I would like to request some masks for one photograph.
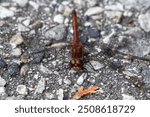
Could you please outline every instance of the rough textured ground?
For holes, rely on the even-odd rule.
[[[0,0],[0,99],[3,100],[11,99],[15,100],[44,99],[63,99],[68,100],[73,98],[79,86],[83,86],[86,88],[95,85],[101,88],[96,93],[85,96],[79,99],[113,100],[116,99],[135,99],[139,100],[144,99],[150,99],[150,66],[149,62],[150,58],[150,19],[149,21],[150,13],[150,0],[70,0]],[[79,28],[79,34],[80,40],[85,44],[84,61],[84,67],[85,69],[78,72],[72,70],[68,65],[70,58],[70,48],[69,44],[73,36],[73,31],[71,22],[71,13],[73,9],[76,9],[78,18]]]

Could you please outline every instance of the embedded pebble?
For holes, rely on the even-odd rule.
[[[72,82],[68,79],[66,77],[63,81],[65,84],[70,85],[71,83]]]
[[[37,3],[33,1],[29,1],[29,4],[36,10],[40,9],[39,8],[39,4],[37,4]]]
[[[63,12],[64,16],[69,16],[71,13],[73,9],[68,6],[65,6],[64,10],[64,14]]]
[[[59,43],[55,43],[50,46],[52,48],[63,48],[69,45],[70,44],[65,42],[61,42]]]
[[[5,21],[0,21],[0,27],[2,27],[5,23]]]
[[[29,28],[19,23],[18,26],[18,31],[21,32],[25,32],[31,30]]]
[[[20,48],[16,48],[12,49],[12,52],[11,52],[13,56],[19,57],[22,53]]]
[[[23,95],[27,94],[27,89],[25,85],[18,85],[16,91],[19,93],[17,94]]]
[[[123,11],[124,9],[122,4],[118,3],[114,4],[116,5],[106,5],[105,8],[106,10],[117,11]]]
[[[45,34],[45,36],[48,40],[49,39],[62,40],[66,35],[66,30],[65,25],[61,24],[53,28],[48,30]]]
[[[62,5],[66,5],[70,4],[70,1],[62,1]]]
[[[28,61],[28,57],[30,57],[26,54],[28,53],[23,53],[21,56],[21,63],[27,63]]]
[[[44,91],[45,87],[45,78],[41,78],[41,80],[40,80],[34,93],[34,94],[38,93],[42,93]]]
[[[24,75],[24,77],[27,73],[28,69],[29,69],[27,65],[23,65],[20,70],[20,75]]]
[[[41,62],[44,56],[44,52],[38,52],[40,53],[35,53],[31,55],[30,62],[34,64],[39,63]]]
[[[63,100],[64,96],[64,92],[63,89],[58,89],[57,92],[58,100]]]
[[[22,44],[24,41],[24,40],[20,33],[15,34],[17,35],[12,36],[11,41],[10,39],[10,43],[12,47],[13,48],[14,48],[18,45]]]
[[[29,26],[30,22],[30,19],[27,19],[23,21],[23,23],[25,26]]]
[[[87,4],[88,9],[89,7],[93,7],[96,6],[97,2],[98,4],[98,0],[85,0]],[[80,0],[82,1],[84,0]]]
[[[85,26],[87,27],[92,25],[92,23],[90,22],[85,22],[84,25]]]
[[[62,85],[62,81],[64,80],[60,79],[58,81],[59,86],[60,85]]]
[[[78,6],[79,7],[84,7],[86,3],[86,0],[74,0],[74,1]]]
[[[97,61],[90,61],[91,65],[93,66],[94,70],[98,70],[104,67],[104,64],[100,63]]]
[[[150,19],[150,13],[145,13],[147,14],[143,14],[139,15],[138,20],[139,23],[141,27],[144,31],[149,32],[150,30],[150,22],[149,17]]]
[[[13,17],[14,16],[14,12],[4,7],[0,6],[0,19],[3,19],[9,17]]]
[[[50,100],[50,99],[54,99],[55,97],[55,95],[51,93],[47,93],[45,94],[46,98]]]
[[[94,28],[89,28],[88,31],[89,36],[92,38],[96,38],[100,36],[100,31],[99,33],[98,29]]]
[[[129,28],[126,32],[125,30],[125,34],[130,35],[134,37],[139,38],[143,36],[144,32],[145,31],[140,30],[142,29],[138,27],[133,27]]]
[[[3,87],[6,83],[6,82],[0,75],[0,87]]]
[[[62,12],[64,8],[64,6],[63,5],[59,5],[58,10],[60,12]]]
[[[122,15],[123,13],[119,11],[106,11],[105,13],[107,17],[112,18],[114,22],[115,21],[117,23],[119,23],[122,17]]]
[[[14,62],[12,63],[8,66],[8,71],[7,71],[10,76],[17,76],[15,75],[19,74],[20,71],[19,66],[17,63]]]
[[[61,14],[57,14],[59,15],[54,16],[54,22],[61,24],[64,22],[64,18]]]
[[[15,2],[20,6],[23,7],[28,3],[28,0],[12,0]]]
[[[122,94],[123,98],[123,100],[135,100],[135,97],[125,94]]]
[[[113,29],[111,33],[112,34],[107,35],[103,40],[103,43],[108,44],[110,43],[110,40],[112,36],[116,33]]]
[[[84,81],[87,77],[87,75],[88,74],[84,73],[77,79],[77,84],[80,85],[82,85]]]
[[[105,10],[101,7],[94,7],[90,8],[86,11],[84,15],[87,16],[85,15],[89,16],[93,15],[98,14],[104,11]]]
[[[5,67],[7,65],[5,61],[3,61],[5,60],[0,57],[0,69]]]
[[[52,71],[46,67],[45,66],[44,67],[42,63],[39,68],[40,68],[40,71],[46,74],[52,74]]]
[[[5,92],[5,88],[4,87],[0,87],[0,94],[6,93]]]
[[[123,74],[129,76],[129,77],[133,77],[138,76],[136,74],[132,73],[129,71],[122,71]]]
[[[37,20],[33,22],[30,26],[30,28],[34,29],[35,30],[39,30],[37,29],[42,28],[43,25],[41,21],[39,20]]]

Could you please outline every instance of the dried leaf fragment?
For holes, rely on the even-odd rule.
[[[93,93],[97,92],[95,91],[98,90],[100,88],[97,86],[92,86],[86,89],[85,90],[83,86],[80,86],[78,89],[78,90],[75,95],[74,98],[74,99],[78,99],[85,95]]]

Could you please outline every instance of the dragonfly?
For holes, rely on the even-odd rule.
[[[83,45],[80,41],[78,35],[78,30],[77,17],[76,12],[74,9],[72,12],[72,21],[74,33],[73,39],[71,43],[71,60],[69,64],[71,68],[75,70],[75,71],[79,71],[79,70],[83,69],[83,63],[84,65],[83,60]]]
[[[88,63],[90,59],[94,59],[90,56],[99,56],[103,54],[105,57],[101,60],[106,60],[109,66],[113,68],[115,70],[120,70],[119,72],[123,74],[124,72],[124,68],[121,67],[123,66],[115,66],[111,60],[107,59],[107,57],[110,57],[115,56],[115,58],[120,59],[124,59],[124,57],[129,60],[136,59],[144,61],[150,61],[149,59],[142,57],[132,55],[121,52],[116,49],[111,48],[110,46],[103,43],[102,43],[101,47],[102,51],[99,53],[93,55],[92,53],[86,55],[85,59],[84,57],[85,53],[85,49],[87,49],[87,46],[80,41],[78,33],[78,27],[77,14],[75,10],[73,10],[71,16],[72,14],[72,18],[73,34],[73,38],[71,42],[70,43],[70,51],[71,59],[69,63],[68,64],[69,67],[74,70],[78,72],[80,71],[84,71],[86,70],[85,65],[88,60]],[[126,79],[137,87],[141,87],[143,85],[140,80],[139,80],[135,77],[127,77],[125,76]],[[56,44],[52,45],[50,46],[52,47],[56,46],[54,45]],[[63,43],[61,44],[65,46],[65,43]]]

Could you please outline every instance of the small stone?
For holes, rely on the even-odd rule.
[[[20,75],[26,76],[24,75],[26,75],[28,70],[28,66],[27,65],[23,65],[20,70]]]
[[[87,77],[87,75],[88,74],[84,73],[77,79],[77,84],[80,85],[82,85],[84,81]]]
[[[45,7],[44,10],[46,13],[50,13],[50,8],[49,7]]]
[[[62,81],[64,80],[60,79],[58,81],[59,86],[60,84],[61,86],[63,82]]]
[[[93,66],[94,70],[98,70],[104,67],[104,64],[100,63],[97,61],[90,61],[91,65]]]
[[[27,63],[28,61],[29,55],[28,57],[27,53],[23,53],[21,56],[21,63]]]
[[[87,6],[88,8],[96,6],[96,5],[98,2],[98,0],[86,0]],[[84,0],[80,0],[82,1]]]
[[[20,73],[19,65],[16,63],[15,62],[11,63],[8,67],[8,74],[11,76],[15,76]]]
[[[40,9],[39,8],[39,4],[37,4],[37,3],[33,1],[29,1],[29,4],[36,10]]]
[[[59,89],[58,91],[57,89],[58,100],[63,100],[64,96],[64,92],[63,89]]]
[[[45,93],[46,98],[50,100],[53,99],[55,99],[55,95],[51,93]]]
[[[61,24],[64,22],[64,17],[60,14],[56,15],[54,18],[54,22]]]
[[[71,13],[73,9],[68,6],[65,6],[64,10],[64,14],[63,12],[64,16],[69,16]]]
[[[105,13],[107,17],[111,18],[111,20],[112,18],[114,22],[115,21],[117,23],[119,23],[122,17],[122,15],[123,13],[119,11],[106,11]]]
[[[3,78],[2,79],[0,75],[0,87],[3,87],[6,83],[6,82]]]
[[[142,29],[138,27],[132,27],[128,29],[125,33],[127,35],[134,36],[132,37],[140,38],[144,35],[144,31],[140,30]]]
[[[66,5],[70,4],[70,1],[62,1],[62,5]]]
[[[40,71],[46,74],[52,74],[52,71],[46,67],[45,66],[44,67],[42,63],[40,66]]]
[[[29,26],[30,22],[30,19],[27,19],[23,21],[23,23],[25,26]]]
[[[68,46],[69,44],[70,43],[62,42],[58,42],[60,43],[55,43],[50,46],[52,48],[63,48]]]
[[[1,27],[7,22],[4,21],[0,21],[0,27]]]
[[[101,7],[93,7],[91,8],[90,8],[86,11],[84,15],[87,16],[85,15],[90,16],[101,13],[105,10]]]
[[[139,15],[138,20],[139,23],[141,27],[144,31],[149,32],[150,30],[150,22],[149,17],[150,19],[150,13],[145,13],[147,14],[143,14]]]
[[[90,22],[85,22],[84,25],[85,26],[87,27],[92,26],[92,23]]]
[[[45,37],[48,39],[62,40],[66,35],[66,30],[65,25],[61,24],[49,30],[45,33]]]
[[[28,0],[12,0],[15,2],[21,7],[24,7],[28,2]]]
[[[110,42],[111,37],[116,33],[113,29],[111,33],[112,34],[107,35],[103,40],[104,45],[105,44],[109,44]]]
[[[30,62],[34,64],[39,63],[41,62],[44,56],[44,52],[38,52],[40,53],[36,53],[32,54],[30,58],[32,60]]]
[[[13,48],[14,48],[18,45],[22,44],[24,41],[24,40],[20,33],[18,33],[12,37],[10,41],[10,43],[12,47]]]
[[[88,35],[92,38],[98,38],[100,36],[100,32],[95,28],[89,28],[88,31]]]
[[[0,6],[0,19],[3,19],[9,17],[13,17],[14,16],[14,12],[4,7]]]
[[[20,48],[14,48],[11,53],[12,53],[13,56],[19,57],[22,53]]]
[[[18,85],[16,91],[19,93],[17,94],[23,95],[27,94],[27,89],[25,85]]]
[[[19,23],[18,26],[18,31],[21,32],[25,32],[31,30],[29,28]]]
[[[43,25],[41,21],[39,20],[37,20],[33,22],[30,26],[30,28],[34,29],[36,32],[40,27],[41,29]]]
[[[40,78],[42,79],[40,80],[34,93],[34,94],[38,93],[42,93],[44,91],[45,87],[45,79],[44,78]]]
[[[70,85],[71,83],[72,82],[68,79],[66,77],[63,81],[65,84]]]
[[[128,76],[131,77],[137,77],[137,75],[133,73],[132,73],[129,71],[122,71],[123,74]]]
[[[60,12],[62,12],[64,10],[64,6],[63,5],[59,5],[58,10]]]
[[[0,69],[5,67],[7,65],[5,61],[0,57]]]
[[[34,79],[38,79],[39,77],[39,73],[35,74],[33,77]]]
[[[119,0],[120,3],[124,5],[125,9],[127,9],[131,10],[132,8],[135,9],[136,8],[138,10],[142,9],[148,6],[149,6],[150,2],[149,0]]]
[[[5,88],[4,87],[0,87],[0,94],[6,93],[5,92]]]
[[[135,100],[135,97],[129,95],[123,94],[122,93],[123,99],[124,100]]]
[[[74,0],[74,1],[77,5],[84,6],[85,6],[85,4],[86,0]]]
[[[123,11],[124,9],[122,4],[118,3],[117,3],[113,5],[106,5],[105,8],[106,10],[117,11]]]

